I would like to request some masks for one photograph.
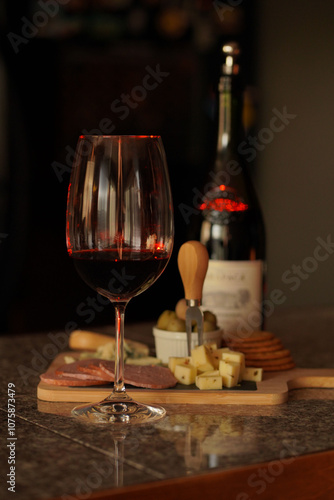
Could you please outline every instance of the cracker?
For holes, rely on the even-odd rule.
[[[291,352],[287,349],[279,349],[281,350],[273,351],[269,351],[253,353],[245,353],[245,355],[246,359],[253,360],[271,360],[279,358],[291,357]]]
[[[226,341],[227,346],[231,349],[244,353],[246,366],[257,368],[263,368],[264,371],[279,371],[292,369],[296,366],[289,350],[285,349],[280,339],[277,338],[273,333],[264,331],[257,331],[244,338],[238,338],[236,333],[234,338],[229,337]]]
[[[248,353],[250,355],[253,353],[274,352],[283,349],[283,345],[280,341],[276,343],[268,346],[259,344],[255,346],[255,345],[250,347],[246,346],[233,346],[233,349],[238,350],[244,353],[247,357]],[[232,349],[231,345],[230,348]]]
[[[292,362],[293,362],[293,358],[290,356],[286,356],[282,358],[272,359],[262,359],[254,360],[252,359],[250,360],[246,358],[245,362],[246,366],[262,367],[262,368],[270,366],[276,366],[282,364],[286,364]]]
[[[233,344],[237,344],[242,343],[240,344],[256,342],[273,339],[274,338],[274,334],[270,332],[264,331],[255,331],[249,334],[248,334],[244,337],[240,337],[240,334],[236,333],[226,334],[226,339],[224,335],[223,334],[223,338],[228,345]]]
[[[250,348],[267,347],[274,346],[281,343],[281,341],[277,338],[273,338],[275,339],[268,340],[249,342],[234,342],[228,343],[229,346],[246,348]]]

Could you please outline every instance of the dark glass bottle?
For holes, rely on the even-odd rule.
[[[245,140],[242,119],[243,89],[239,63],[240,50],[237,43],[227,43],[222,46],[223,61],[221,75],[219,82],[219,111],[217,148],[215,162],[203,191],[204,195],[200,207],[202,218],[200,240],[207,247],[210,257],[209,266],[203,289],[203,308],[212,310],[217,316],[220,327],[226,332],[241,332],[246,333],[263,328],[262,302],[263,298],[265,247],[265,235],[263,219],[257,197],[241,153],[241,144]]]

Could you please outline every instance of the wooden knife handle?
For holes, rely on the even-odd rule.
[[[188,241],[181,246],[178,255],[178,266],[184,288],[186,300],[197,300],[201,301],[203,285],[208,266],[209,256],[206,247],[198,241]]]

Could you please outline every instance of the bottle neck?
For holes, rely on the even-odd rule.
[[[217,149],[213,171],[210,175],[211,179],[210,188],[206,190],[203,202],[200,207],[203,217],[212,224],[225,224],[241,218],[249,209],[249,193],[250,188],[240,155],[238,150],[242,140],[243,129],[242,124],[242,91],[241,82],[237,75],[222,75],[219,82],[219,115]]]
[[[219,93],[218,133],[217,142],[217,154],[220,156],[225,154],[229,156],[236,153],[241,140],[242,128],[242,94],[235,77],[231,76],[221,76],[218,87]]]

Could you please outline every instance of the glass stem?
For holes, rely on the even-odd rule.
[[[114,302],[115,312],[115,326],[116,330],[115,347],[116,348],[115,355],[115,374],[113,394],[125,393],[124,376],[124,321],[125,309],[128,302]]]

